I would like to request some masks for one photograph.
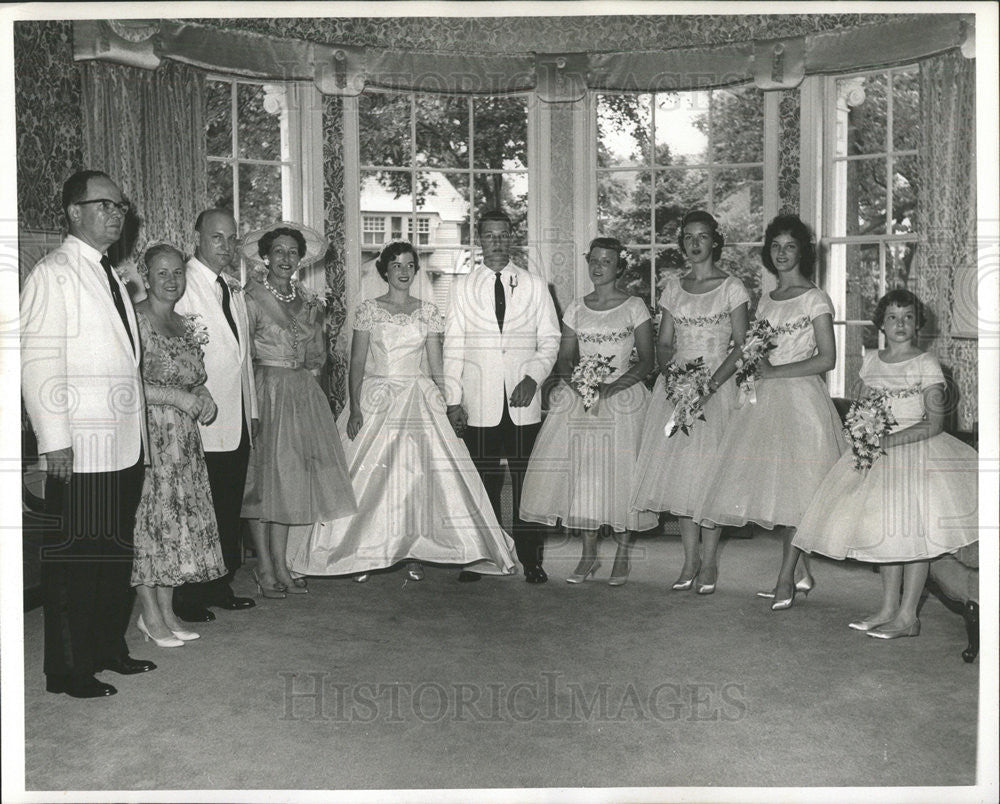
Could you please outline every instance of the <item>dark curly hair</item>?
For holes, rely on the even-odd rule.
[[[678,230],[678,246],[682,254],[686,254],[683,242],[685,226],[691,223],[704,223],[711,228],[713,240],[712,257],[713,261],[719,261],[724,243],[724,238],[719,229],[718,221],[708,212],[696,209],[688,212],[682,220]]]
[[[615,252],[617,257],[616,271],[619,276],[623,273],[627,265],[627,259],[623,256],[624,246],[617,238],[609,237],[597,237],[592,240],[589,245],[586,254],[588,259],[594,248],[602,248],[611,250]]]
[[[809,228],[794,214],[778,215],[768,224],[765,234],[764,243],[761,254],[762,264],[771,274],[776,276],[778,272],[771,259],[770,251],[774,239],[781,234],[788,234],[798,243],[800,255],[799,270],[805,278],[811,279],[815,271],[815,248]]]
[[[416,273],[420,268],[418,255],[413,245],[409,241],[401,240],[395,240],[386,245],[382,250],[376,260],[376,269],[383,280],[388,281],[388,266],[397,256],[407,253],[412,253],[414,260],[414,272]]]
[[[907,307],[914,307],[915,325],[918,330],[923,327],[925,321],[924,306],[917,296],[910,291],[903,288],[896,288],[885,294],[878,302],[870,318],[878,329],[882,329],[886,312],[890,305],[895,305],[902,308]]]
[[[299,250],[299,255],[300,259],[306,257],[307,247],[304,235],[296,229],[289,227],[278,227],[264,234],[258,241],[258,252],[260,257],[264,258],[269,254],[274,240],[281,236],[289,236],[295,240]]]

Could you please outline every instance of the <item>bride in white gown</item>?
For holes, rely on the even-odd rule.
[[[420,562],[463,566],[482,574],[513,574],[513,542],[501,528],[465,445],[455,434],[447,418],[442,393],[442,336],[445,321],[435,305],[410,296],[410,287],[419,267],[412,244],[397,240],[384,248],[375,265],[390,286],[386,295],[363,301],[356,310],[350,366],[350,406],[337,421],[359,510],[353,516],[316,524],[298,534],[290,534],[288,558],[292,572],[308,575],[339,575],[360,573],[356,580],[367,580],[368,573],[405,561],[407,576],[414,581],[424,577]],[[431,376],[422,366],[424,356]]]

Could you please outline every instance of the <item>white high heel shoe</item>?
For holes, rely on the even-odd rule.
[[[171,633],[178,639],[185,641],[192,641],[200,638],[200,634],[191,631],[179,630],[175,630],[171,629]]]
[[[140,614],[136,622],[137,629],[144,635],[145,641],[153,641],[159,647],[167,648],[170,647],[180,647],[184,645],[184,641],[179,638],[175,637],[158,638],[151,635]]]

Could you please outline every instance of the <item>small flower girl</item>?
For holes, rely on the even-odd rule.
[[[801,549],[840,559],[849,558],[881,564],[882,602],[878,611],[848,626],[881,640],[920,635],[917,608],[932,559],[978,540],[977,452],[943,431],[945,382],[938,360],[915,345],[915,336],[923,321],[922,304],[912,292],[899,289],[888,292],[878,303],[871,319],[885,336],[885,349],[867,353],[859,375],[867,390],[855,404],[845,430],[852,447],[828,473],[804,515],[792,544]]]
[[[594,291],[570,303],[563,316],[562,337],[555,371],[567,382],[552,393],[551,408],[537,438],[525,476],[520,508],[521,519],[554,526],[560,519],[564,527],[582,532],[583,550],[579,565],[566,581],[579,584],[599,568],[597,543],[600,530],[612,530],[619,544],[609,585],[624,585],[629,571],[629,551],[634,532],[654,528],[659,518],[653,513],[632,511],[629,504],[631,484],[649,393],[641,381],[653,368],[652,324],[645,303],[615,287],[625,267],[622,244],[614,238],[598,237],[591,242],[586,258]],[[634,346],[639,362],[629,365]]]

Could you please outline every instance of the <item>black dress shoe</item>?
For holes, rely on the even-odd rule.
[[[539,584],[547,582],[548,578],[547,574],[541,566],[535,566],[537,567],[525,568],[524,573],[526,582],[532,584]]]
[[[174,606],[174,612],[177,617],[185,622],[196,623],[210,622],[216,619],[215,614],[203,606]]]
[[[210,604],[222,609],[231,610],[239,610],[251,608],[255,606],[255,601],[250,598],[233,596],[222,601]]]
[[[463,583],[470,583],[480,581],[482,576],[478,573],[466,570],[461,570],[457,578],[458,582]]]
[[[46,690],[51,693],[63,693],[75,698],[89,698],[108,697],[117,693],[117,689],[111,685],[100,682],[91,676],[83,678],[49,675],[46,679]]]
[[[156,664],[151,661],[136,659],[126,655],[126,656],[104,664],[102,669],[124,675],[130,675],[148,672],[157,668]]]

